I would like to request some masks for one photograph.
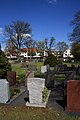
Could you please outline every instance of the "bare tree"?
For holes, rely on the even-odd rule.
[[[30,37],[32,29],[31,28],[29,23],[28,22],[20,21],[15,21],[13,22],[12,23],[12,24],[5,26],[5,38],[7,43],[8,41],[8,45],[12,44],[16,49],[18,54],[17,55],[19,59],[20,50],[23,45],[24,45],[25,41],[27,41],[31,36]]]
[[[5,49],[4,49],[7,54],[12,55],[17,55],[16,47],[11,43],[13,42],[8,41],[6,44],[6,45]]]
[[[51,37],[49,41],[46,37],[44,41],[46,49],[49,55],[50,52],[51,54],[51,49],[54,43],[55,39],[54,37]]]

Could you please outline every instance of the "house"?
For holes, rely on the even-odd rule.
[[[22,48],[20,51],[21,62],[22,61],[24,57],[25,60],[30,60],[28,59],[32,60],[31,59],[37,60],[40,61],[38,60],[43,61],[44,61],[48,55],[48,52],[45,50],[37,50],[37,48]],[[7,54],[8,59],[11,60],[17,60],[17,57],[15,53],[15,55],[11,54]],[[59,51],[52,51],[52,54],[56,56],[57,57],[59,57]]]
[[[60,56],[60,52],[56,50],[54,51],[52,51],[52,55],[56,56],[58,59]]]
[[[39,51],[35,48],[22,48],[20,51],[20,57],[27,59],[42,59],[44,57],[48,56],[47,52],[46,51],[42,51],[42,50],[38,52]],[[13,55],[13,53],[11,54],[7,52],[6,51],[6,55],[9,60],[13,60],[17,59],[17,54]],[[43,54],[42,55],[42,53],[43,53]]]
[[[27,48],[22,48],[20,51],[20,56],[26,58],[31,56],[28,56],[28,52]]]
[[[70,49],[66,49],[68,50],[64,51],[63,55],[63,59],[65,62],[68,58],[73,59],[74,58],[72,54],[71,55],[71,50]]]
[[[26,58],[31,58],[34,57],[32,58],[40,57],[40,55],[39,57],[40,53],[38,53],[36,48],[22,48],[20,52],[20,56]]]

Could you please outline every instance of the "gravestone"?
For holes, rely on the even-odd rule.
[[[67,106],[65,110],[67,111],[74,112],[80,112],[80,81],[78,80],[70,80],[68,81],[67,82]]]
[[[45,83],[45,79],[39,78],[28,78],[27,87],[29,91],[29,102],[32,104],[41,104],[42,102],[42,92],[44,89]]]
[[[59,64],[55,66],[54,70],[57,71],[64,71],[64,66],[61,64]]]
[[[54,86],[55,77],[53,73],[51,72],[49,73],[47,73],[45,77],[45,84],[47,88],[53,88]]]
[[[46,64],[45,66],[41,66],[41,73],[45,73],[48,72],[48,66]]]
[[[74,71],[69,71],[66,75],[66,80],[75,80],[76,76],[76,72]]]
[[[28,70],[31,71],[36,71],[37,69],[35,65],[33,64],[28,64]]]
[[[10,95],[9,82],[5,79],[0,79],[0,103],[5,103],[10,99]]]
[[[78,67],[76,69],[76,74],[79,75],[80,75],[80,65],[78,65]]]
[[[7,71],[7,79],[9,83],[10,86],[12,86],[16,84],[16,72],[14,71]]]
[[[29,78],[33,78],[34,76],[34,71],[28,71],[25,76],[25,86],[27,86],[27,79]]]
[[[62,65],[63,64],[59,64],[55,66],[54,69],[56,71],[67,71],[68,69],[67,65],[66,64]]]

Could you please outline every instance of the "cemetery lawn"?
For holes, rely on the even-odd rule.
[[[16,77],[17,77],[19,82],[21,83],[25,78],[25,74],[27,70],[25,69],[27,68],[21,68],[21,64],[19,63],[15,63],[17,64],[11,64],[12,68],[13,69],[11,70],[16,72]]]
[[[0,106],[0,120],[80,120],[80,117],[76,116],[70,116],[66,114],[62,111],[59,111],[55,109],[47,108],[33,108],[22,106],[15,107],[7,106]]]
[[[12,71],[15,71],[17,75],[24,75],[27,71],[27,69],[25,68],[21,68],[21,63],[15,63],[17,64],[12,64]],[[37,70],[41,70],[40,69],[43,64],[43,62],[34,62],[36,63],[32,63],[30,64],[35,64],[37,68]]]
[[[15,71],[17,75],[24,75],[26,71],[26,69],[25,68],[21,68],[21,64],[19,63],[15,63],[17,64],[11,64],[12,68],[12,71]]]
[[[11,70],[16,72],[16,76],[18,76],[21,83],[25,78],[25,75],[27,71],[27,68],[23,68],[21,67],[21,63],[14,63],[16,64],[11,64],[12,68],[13,69]],[[31,63],[33,62],[29,63],[32,64],[36,65],[37,71],[41,72],[40,71],[40,69],[43,64],[43,62],[37,62]]]
[[[43,62],[36,62],[35,64],[37,68],[37,70],[40,70],[42,68],[40,67],[44,65]]]

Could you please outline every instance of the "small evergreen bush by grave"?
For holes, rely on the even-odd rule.
[[[50,53],[44,62],[44,66],[45,65],[49,64],[50,67],[53,67],[59,63],[59,62],[56,57],[57,56],[55,56],[51,54]]]
[[[21,93],[22,91],[22,89],[18,88],[10,88],[10,98],[11,98],[15,95],[17,95]]]
[[[45,102],[47,101],[48,95],[48,89],[45,85],[43,92],[42,93],[43,98],[42,96],[42,101]]]
[[[5,54],[1,49],[0,52],[0,78],[6,78],[7,76],[7,71],[10,71],[11,69],[11,65],[8,60]]]
[[[45,78],[45,75],[40,72],[41,71],[36,71],[34,74],[35,77],[41,78]]]

